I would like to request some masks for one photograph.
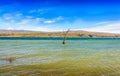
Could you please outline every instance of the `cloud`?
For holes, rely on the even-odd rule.
[[[14,18],[10,15],[12,14],[5,13],[7,14],[3,14],[2,18],[6,20],[10,20]]]
[[[43,18],[31,18],[33,19],[27,18],[23,18],[25,19],[20,19],[22,20],[17,23],[19,25],[27,25],[36,24],[34,25],[41,23],[43,20]]]
[[[22,25],[29,24],[31,20],[27,19],[25,19],[20,22],[16,24]]]
[[[4,20],[14,20],[12,19],[16,20],[20,19],[24,16],[23,15],[22,13],[4,13],[1,18]]]
[[[49,20],[45,20],[44,23],[49,24],[54,23],[58,21],[63,20],[63,18],[64,17],[60,16],[54,19]]]
[[[63,20],[63,18],[64,17],[60,16],[55,19],[56,21]]]
[[[38,22],[43,21],[43,18],[37,18],[34,20]]]
[[[43,18],[35,17],[27,15],[23,15],[22,13],[5,13],[1,16],[0,21],[2,22],[6,22],[10,24],[12,23],[17,24],[21,25],[20,24],[22,25],[29,24],[33,23],[31,24],[36,23],[34,24],[41,22],[45,20]]]
[[[25,30],[38,31],[47,31],[45,32],[53,31],[53,29],[47,27],[41,26],[37,26],[28,25],[24,26],[20,26],[19,28],[15,28],[18,30]]]
[[[84,28],[81,30],[94,31],[99,32],[103,32],[116,33],[120,33],[120,21],[116,21],[118,22],[108,22],[110,23],[106,22],[98,25],[99,26],[88,28]]]
[[[14,28],[12,27],[8,27],[7,30],[14,30]]]
[[[44,20],[45,22],[45,18],[35,17],[24,15],[20,13],[13,13],[15,14],[11,13],[5,13],[1,16],[0,21],[0,27],[1,25],[0,29],[15,30],[13,29],[18,30],[25,30],[40,31],[51,31],[54,29],[50,29],[52,28],[46,26],[45,24],[43,25]],[[60,17],[59,17],[54,20],[60,20]]]
[[[94,25],[103,25],[108,24],[113,21],[104,21],[102,22],[98,22]]]
[[[35,13],[44,14],[44,10],[42,9],[32,9],[34,10],[30,10],[28,13],[32,14]]]
[[[29,25],[30,26],[37,26],[41,24],[39,24],[42,20],[43,22],[43,18],[28,16],[24,15],[21,13],[4,13],[0,18],[0,25],[1,27],[0,28],[5,29],[12,29],[11,27],[15,28],[14,29],[18,29],[20,25],[21,26],[24,28],[24,27]],[[26,29],[27,29],[27,28],[26,27]]]
[[[62,16],[58,16],[58,17],[51,19],[47,19],[33,16],[25,15],[21,14],[23,13],[4,13],[0,18],[0,30],[1,28],[4,29],[9,29],[24,30],[42,31],[59,31],[67,29],[76,30],[84,30],[88,31],[103,32],[118,33],[120,33],[120,21],[109,21],[97,22],[93,22],[85,21],[81,19],[73,19],[69,20],[69,18],[67,21],[67,18],[63,18]],[[58,22],[61,21],[63,22]],[[48,25],[49,23],[49,27]],[[54,30],[53,28],[54,26]]]
[[[49,24],[51,23],[54,23],[56,21],[54,20],[47,20],[43,22]]]

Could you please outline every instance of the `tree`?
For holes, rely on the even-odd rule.
[[[70,30],[68,29],[69,30],[65,32],[64,37],[62,44],[66,44],[66,39],[67,35]]]

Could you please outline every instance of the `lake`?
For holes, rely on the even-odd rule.
[[[34,37],[36,38],[30,37],[4,37],[0,38],[0,76],[120,76],[120,38],[67,38],[66,44],[64,46],[62,43],[62,38],[44,38]]]

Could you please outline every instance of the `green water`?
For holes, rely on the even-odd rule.
[[[0,40],[0,76],[120,76],[120,39],[86,39],[82,40],[67,40],[67,42],[64,46],[62,43],[62,40]],[[10,62],[9,60],[11,57],[12,61]]]

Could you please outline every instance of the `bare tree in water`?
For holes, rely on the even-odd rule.
[[[66,39],[67,35],[70,30],[68,29],[69,30],[64,33],[64,38],[62,44],[66,44]]]

